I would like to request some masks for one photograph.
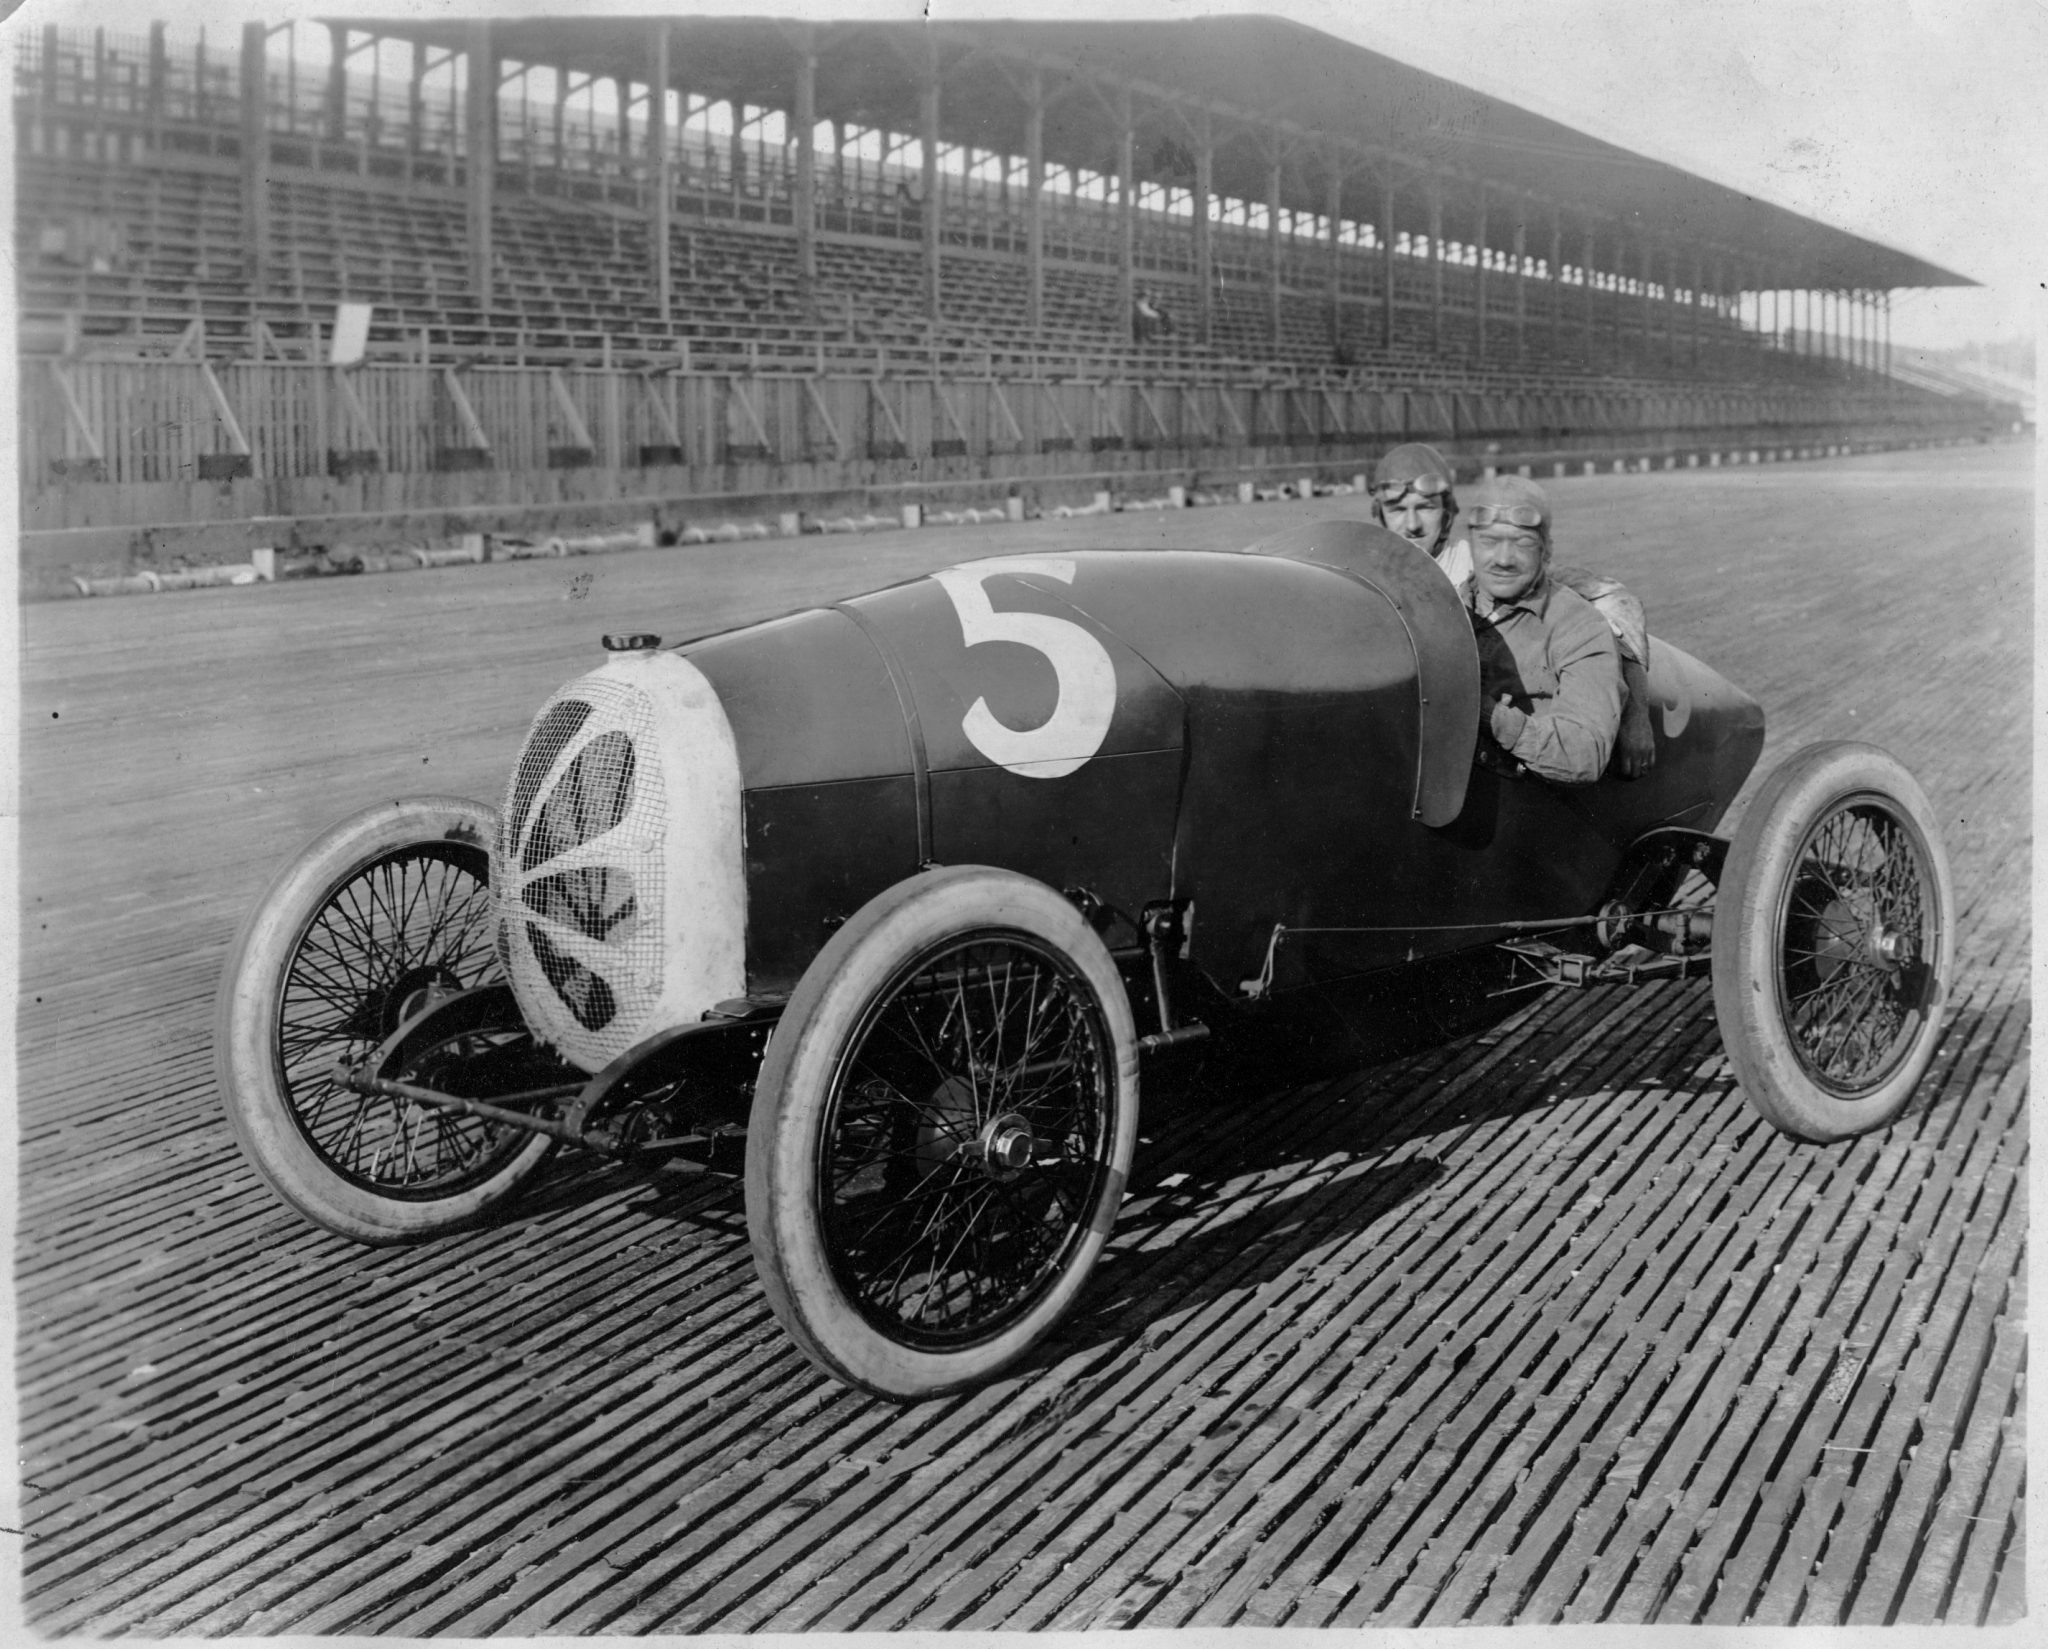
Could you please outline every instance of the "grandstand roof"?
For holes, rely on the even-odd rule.
[[[1254,16],[1169,22],[800,22],[768,18],[672,17],[672,83],[696,95],[788,109],[795,99],[795,45],[807,27],[815,44],[817,117],[914,134],[919,125],[919,86],[928,60],[937,61],[942,142],[1021,155],[1025,146],[1026,72],[1038,64],[1048,98],[1043,139],[1047,163],[1115,171],[1120,88],[1132,90],[1140,178],[1184,185],[1193,179],[1190,119],[1210,116],[1217,192],[1264,201],[1275,140],[1281,148],[1283,205],[1323,212],[1333,146],[1342,158],[1344,215],[1371,220],[1379,215],[1379,163],[1394,157],[1397,229],[1422,230],[1427,210],[1416,161],[1463,184],[1444,193],[1444,234],[1476,241],[1475,182],[1496,186],[1487,242],[1508,244],[1515,194],[1532,200],[1530,251],[1547,238],[1549,204],[1663,243],[1705,247],[1758,264],[1751,283],[1851,289],[1977,285],[1968,277],[1601,140],[1503,101],[1289,21]],[[493,44],[502,58],[638,83],[646,77],[648,16],[494,19]],[[461,49],[468,39],[465,22],[348,16],[328,19],[355,29]],[[1611,240],[1597,261],[1613,266]]]

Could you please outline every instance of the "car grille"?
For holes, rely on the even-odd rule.
[[[586,677],[565,687],[538,715],[512,774],[493,871],[499,911],[499,947],[516,994],[533,1030],[578,1063],[596,1069],[636,1041],[662,986],[661,916],[666,803],[649,697],[637,687],[607,678]]]

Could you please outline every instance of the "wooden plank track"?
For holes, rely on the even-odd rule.
[[[276,867],[314,831],[370,799],[429,791],[497,798],[534,706],[618,628],[702,634],[981,554],[1092,544],[1229,546],[1353,504],[1347,499],[849,539],[753,543],[26,609],[17,1354],[30,1621],[49,1634],[514,1633],[1578,1623],[1990,1624],[2024,1617],[2025,1337],[2031,451],[2009,446],[1553,483],[1561,555],[1627,576],[1664,634],[1760,698],[1772,729],[1762,768],[1816,738],[1870,738],[1913,767],[1942,816],[1961,908],[1952,1019],[1921,1097],[1891,1129],[1829,1148],[1794,1144],[1756,1118],[1732,1079],[1703,980],[1539,996],[1485,1035],[1293,1088],[1231,1066],[1151,1081],[1130,1197],[1089,1294],[1024,1370],[974,1393],[906,1409],[849,1392],[814,1372],[777,1331],[753,1277],[738,1187],[719,1175],[561,1160],[496,1227],[407,1250],[365,1250],[302,1225],[242,1165],[211,1090],[210,998],[231,933]]]

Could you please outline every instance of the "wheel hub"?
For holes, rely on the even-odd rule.
[[[1006,1113],[993,1119],[983,1127],[975,1143],[975,1150],[991,1178],[1005,1182],[1013,1180],[1032,1164],[1038,1144],[1027,1121],[1016,1113]]]
[[[1910,967],[1917,958],[1917,950],[1913,935],[1903,931],[1888,930],[1880,924],[1875,924],[1870,935],[1870,951],[1873,959],[1880,964],[1895,968]]]
[[[1812,947],[1816,971],[1822,980],[1830,978],[1841,967],[1856,961],[1874,959],[1873,926],[1854,900],[1837,897],[1829,901],[1816,916]]]
[[[1039,1144],[1029,1122],[1017,1112],[1005,1110],[977,1126],[974,1086],[968,1076],[954,1075],[939,1086],[928,1103],[927,1120],[919,1131],[918,1157],[927,1174],[950,1163],[977,1164],[988,1177],[1004,1184],[1019,1177],[1034,1162]]]

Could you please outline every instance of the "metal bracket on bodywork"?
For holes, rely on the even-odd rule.
[[[1147,937],[1159,1026],[1158,1032],[1138,1038],[1140,1052],[1149,1052],[1201,1039],[1210,1035],[1208,1026],[1195,1020],[1176,1026],[1174,1022],[1168,974],[1170,956],[1184,953],[1183,918],[1180,909],[1171,903],[1148,906],[1142,914],[1142,926]]]
[[[588,1133],[604,1107],[627,1096],[629,1084],[658,1070],[665,1057],[685,1051],[699,1051],[714,1041],[731,1042],[759,1038],[764,1043],[786,1004],[783,999],[745,998],[716,1004],[701,1021],[673,1026],[643,1039],[610,1062],[585,1084],[568,1113],[569,1124]],[[640,1141],[643,1148],[665,1142]]]
[[[1659,826],[1643,833],[1630,843],[1610,883],[1609,899],[1625,897],[1631,886],[1650,873],[1681,876],[1692,869],[1718,885],[1730,842],[1724,837],[1682,826]]]
[[[1688,875],[1696,872],[1718,887],[1729,844],[1725,838],[1680,826],[1663,826],[1646,832],[1629,845],[1600,905],[1594,935],[1603,950],[1615,951],[1633,942],[1659,952],[1684,951],[1711,940],[1712,908],[1681,911],[1667,909]]]

